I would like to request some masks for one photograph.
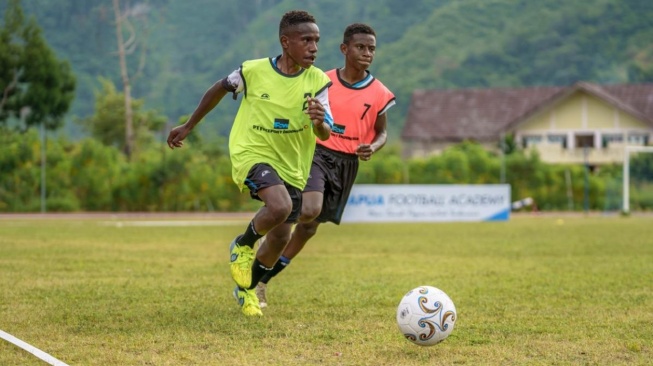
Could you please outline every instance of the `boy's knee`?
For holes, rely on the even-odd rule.
[[[284,222],[292,212],[292,203],[278,203],[273,206],[267,206],[268,213],[274,222],[280,223]]]
[[[316,219],[319,215],[322,207],[321,204],[315,205],[307,204],[303,204],[301,213],[299,221],[305,223],[310,222]]]

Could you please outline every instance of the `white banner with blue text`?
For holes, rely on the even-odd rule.
[[[506,184],[486,185],[379,185],[357,184],[353,187],[343,215],[342,222],[449,222],[472,221],[505,221],[509,219],[511,207],[510,186]]]

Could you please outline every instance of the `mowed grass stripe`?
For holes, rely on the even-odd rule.
[[[502,223],[367,224],[323,225],[304,251],[269,287],[269,305],[262,319],[244,319],[231,296],[232,282],[228,269],[228,244],[246,225],[175,226],[104,225],[102,220],[0,220],[0,328],[71,365],[145,364],[162,365],[245,365],[262,363],[296,365],[537,364],[647,364],[653,357],[653,240],[650,217],[517,217]],[[403,339],[395,324],[395,309],[405,291],[422,284],[437,286],[449,294],[458,309],[458,319],[453,334],[444,342],[428,349],[415,346]],[[0,342],[0,365],[42,364],[39,360],[6,342]]]

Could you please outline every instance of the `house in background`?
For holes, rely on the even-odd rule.
[[[645,146],[653,143],[653,84],[600,85],[584,82],[565,87],[500,88],[445,90],[418,90],[413,93],[405,124],[401,136],[404,148],[404,157],[423,157],[440,153],[449,146],[467,140],[475,141],[482,144],[488,149],[497,150],[503,136],[512,135],[518,147],[537,150],[542,160],[551,163],[587,163],[593,166],[623,161],[625,145]]]

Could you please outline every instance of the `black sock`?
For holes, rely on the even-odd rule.
[[[281,256],[277,262],[275,264],[271,271],[267,272],[265,276],[259,281],[263,283],[266,284],[274,277],[278,274],[289,265],[291,260],[284,256]]]
[[[256,258],[253,263],[252,266],[252,273],[251,284],[249,288],[250,289],[251,289],[255,288],[258,283],[265,275],[271,271],[272,271],[272,268],[269,268],[265,266]]]
[[[255,229],[253,219],[248,226],[244,234],[237,239],[238,245],[245,245],[253,248],[256,241],[262,237]]]

